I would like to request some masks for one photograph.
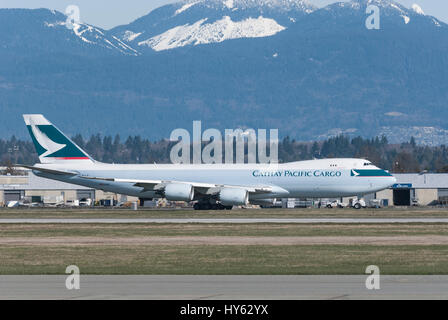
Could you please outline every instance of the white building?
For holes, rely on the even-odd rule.
[[[413,204],[413,203],[424,206],[441,204],[446,205],[448,200],[448,174],[440,173],[424,173],[420,174],[393,174],[397,179],[397,183],[392,188],[375,193],[375,199],[387,199],[390,206],[408,206]]]
[[[107,193],[102,191],[43,178],[37,176],[29,171],[23,171],[26,175],[20,176],[0,175],[0,206],[4,206],[10,201],[20,201],[27,199],[33,202],[61,202],[65,203],[72,202],[76,200],[90,199],[94,202],[103,200],[110,201],[115,200],[116,202],[137,201],[136,199],[112,193]]]

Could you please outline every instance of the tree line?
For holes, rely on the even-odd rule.
[[[389,170],[394,173],[402,173],[421,172],[425,170],[429,172],[448,172],[448,147],[444,145],[431,147],[417,145],[413,137],[409,142],[398,144],[390,144],[385,136],[370,139],[360,137],[350,138],[342,135],[322,141],[310,142],[302,142],[286,137],[279,142],[278,151],[279,163],[324,158],[364,158],[369,160],[379,167]],[[80,135],[76,135],[71,139],[95,159],[102,162],[111,163],[170,163],[170,149],[177,143],[166,140],[153,141],[137,136],[131,136],[123,141],[118,134],[114,137],[97,134],[85,139]],[[20,164],[31,165],[38,162],[38,157],[31,141],[18,139],[14,136],[7,140],[0,139],[0,162],[2,166],[9,166],[13,164]]]

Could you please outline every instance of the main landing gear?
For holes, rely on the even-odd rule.
[[[212,203],[214,204],[207,202],[198,202],[193,205],[194,210],[232,210],[232,207],[234,206],[225,206],[219,203]]]

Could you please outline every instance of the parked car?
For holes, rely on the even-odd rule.
[[[326,204],[326,207],[329,208],[344,208],[348,206],[349,205],[338,200],[333,200],[335,201],[332,201]]]
[[[88,198],[84,198],[79,201],[79,206],[86,206],[90,207],[92,204],[92,199]]]
[[[80,201],[78,200],[67,200],[66,202],[66,206],[69,207],[79,207],[80,205]]]

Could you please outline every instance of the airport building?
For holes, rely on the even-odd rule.
[[[423,173],[421,174],[393,174],[397,179],[397,183],[392,188],[378,192],[374,196],[375,199],[386,200],[389,206],[402,206],[419,205],[423,206],[434,205],[448,205],[448,174],[440,173]]]
[[[109,205],[113,203],[132,201],[137,201],[138,199],[117,194],[104,192],[100,190],[91,189],[84,187],[42,178],[35,175],[30,170],[20,172],[24,175],[15,176],[7,175],[0,175],[0,206],[3,206],[12,201],[16,201],[34,203],[41,203],[47,205],[59,205],[64,204],[77,205],[81,204],[88,205],[98,203],[105,205]]]

